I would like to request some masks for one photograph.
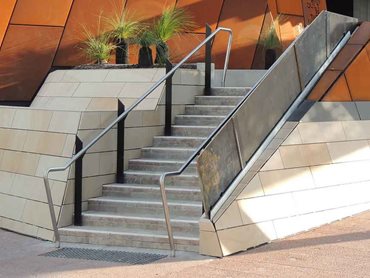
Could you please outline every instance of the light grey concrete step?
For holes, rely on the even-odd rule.
[[[199,105],[188,105],[190,106],[186,106],[185,113],[188,115],[208,115],[225,116],[229,114],[234,108],[236,106],[227,106]]]
[[[249,87],[245,88],[239,87],[213,87],[211,91],[211,94],[215,96],[244,96],[252,89]]]
[[[158,172],[132,171],[128,170],[124,172],[124,177],[125,183],[136,184],[159,184],[160,177],[163,173]],[[198,175],[184,174],[178,176],[171,176],[166,178],[166,186],[192,187],[200,188],[200,181]]]
[[[168,237],[165,232],[153,232],[131,229],[124,229],[116,227],[97,227],[83,226],[81,227],[71,226],[65,228],[59,229],[62,241],[72,243],[91,244],[113,246],[120,246],[142,248],[165,249],[169,249]],[[194,237],[188,237],[179,235],[175,235],[174,238],[177,250],[197,252],[198,251],[199,239]]]
[[[103,196],[108,196],[130,198],[140,199],[144,199],[153,198],[157,200],[161,198],[161,194],[159,185],[152,185],[130,184],[110,184],[103,186]],[[172,201],[173,200],[184,200],[201,201],[202,197],[200,188],[188,187],[166,187],[166,191],[168,200]]]
[[[202,144],[206,138],[207,137],[195,137],[175,136],[155,136],[153,140],[153,146],[156,147],[166,147],[179,148],[177,147],[184,148],[195,148]]]
[[[128,167],[129,170],[132,170],[160,172],[176,171],[178,170],[184,165],[185,161],[166,160],[152,159],[146,159],[140,158],[142,159],[133,159],[129,160]],[[184,173],[188,173],[193,174],[197,173],[196,164],[195,162],[192,162],[187,168],[184,172]]]
[[[216,126],[220,124],[225,117],[226,116],[206,115],[177,115],[175,118],[175,124],[178,125],[193,125],[191,126],[198,125],[203,126],[207,125]]]
[[[166,225],[164,217],[153,216],[147,215],[136,215],[138,214],[127,215],[111,214],[103,212],[90,211],[82,213],[82,217],[83,225],[89,226],[100,227],[119,227],[132,229],[139,230],[160,231],[165,232],[167,231]],[[175,218],[171,220],[171,224],[173,229],[174,235],[180,234],[184,236],[190,236],[195,238],[199,237],[199,218]]]
[[[231,106],[236,105],[244,98],[240,96],[196,96],[195,99],[195,105],[224,105]]]
[[[133,213],[142,214],[163,215],[163,206],[161,200],[154,200],[153,198],[146,200],[140,199],[108,197],[104,196],[102,197],[94,198],[88,200],[88,210],[117,213],[127,213],[131,214]],[[171,217],[201,217],[202,211],[202,206],[201,202],[179,201],[168,201]]]
[[[185,160],[189,158],[195,151],[197,149],[193,148],[174,148],[154,147],[150,147],[148,148],[143,148],[142,151],[142,158],[151,159],[155,158],[155,159],[176,160]]]
[[[217,126],[187,126],[177,125],[173,125],[172,128],[172,132],[174,136],[181,136],[200,137],[208,137],[216,127]]]

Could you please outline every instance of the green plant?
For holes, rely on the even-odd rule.
[[[124,11],[123,7],[119,12],[117,12],[110,18],[105,18],[105,21],[111,30],[112,37],[118,40],[129,40],[135,38],[139,33],[142,28],[142,24],[138,21],[134,20],[132,16],[130,16],[128,11]]]
[[[143,29],[141,33],[138,36],[136,40],[137,43],[142,47],[150,47],[150,46],[155,44],[156,43],[156,39],[152,31],[148,29]]]
[[[178,8],[168,8],[163,11],[161,16],[158,20],[154,22],[153,28],[153,32],[157,40],[165,43],[174,36],[179,34],[185,32],[191,31],[195,26],[193,19],[184,9]]]
[[[132,16],[129,15],[129,12],[124,10],[124,3],[121,4],[122,8],[120,9],[117,8],[115,14],[110,18],[105,17],[105,21],[111,30],[111,35],[116,45],[116,64],[128,64],[128,60],[129,42],[135,38],[138,35],[142,28],[142,24],[139,21],[133,20]]]
[[[110,57],[111,53],[115,49],[115,45],[111,41],[111,36],[107,33],[100,34],[96,36],[90,31],[84,27],[85,40],[83,42],[83,49],[85,53],[88,58],[94,61],[98,64],[106,63]]]
[[[167,42],[173,37],[181,33],[190,31],[194,29],[195,25],[193,19],[184,9],[178,8],[166,8],[162,13],[160,18],[154,22],[152,31],[156,42],[157,53],[156,62],[162,64],[168,59],[168,47]]]
[[[115,45],[111,41],[111,33],[102,31],[101,25],[102,13],[98,17],[97,29],[94,33],[89,30],[86,25],[82,25],[83,32],[84,38],[82,44],[82,49],[85,53],[88,58],[92,60],[98,64],[106,63],[110,57],[111,53],[115,48]]]
[[[282,20],[281,16],[278,16],[275,20],[271,22],[270,26],[263,32],[262,33],[260,37],[259,43],[264,49],[265,53],[265,69],[267,69],[271,67],[275,62],[277,58],[277,50],[282,48],[282,44],[279,38],[276,29],[275,25],[276,26],[280,24]]]
[[[282,45],[277,33],[275,26],[279,24],[282,20],[280,16],[278,16],[270,25],[261,35],[260,37],[259,44],[263,46],[265,50],[270,49],[276,49],[281,48]]]

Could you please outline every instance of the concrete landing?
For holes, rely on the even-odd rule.
[[[52,244],[0,230],[0,277],[139,277],[268,277],[368,277],[370,272],[370,211],[356,216],[283,240],[277,241],[265,246],[222,259],[213,259],[189,253],[180,253],[176,259],[164,259],[153,264],[140,266],[130,266],[113,263],[40,257],[38,255],[54,249]]]

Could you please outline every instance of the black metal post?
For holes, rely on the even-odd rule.
[[[165,105],[165,136],[171,136],[172,134],[172,79],[173,75],[166,80],[166,86]],[[173,66],[171,62],[167,60],[166,63],[166,74],[167,74],[172,70]]]
[[[124,141],[125,119],[122,119],[117,125],[117,163],[116,182],[119,183],[123,183],[124,175]],[[118,101],[118,116],[125,112],[125,107],[123,103],[119,100]]]
[[[212,54],[212,41],[214,40],[210,40],[210,41],[206,43],[205,58],[205,90],[204,88],[205,95],[210,95],[211,91],[211,74]],[[212,30],[210,26],[207,23],[206,26],[206,38],[207,38],[212,34]]]
[[[83,156],[82,156],[76,161],[75,166],[75,192],[74,197],[75,195],[74,208],[74,225],[77,226],[81,226],[82,224],[82,186],[83,164]],[[83,144],[79,137],[76,137],[75,148],[75,153],[77,153],[83,149]]]

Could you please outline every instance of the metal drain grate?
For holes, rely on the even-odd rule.
[[[145,253],[138,253],[121,251],[101,250],[94,249],[72,248],[63,248],[47,253],[40,255],[41,256],[60,258],[76,259],[89,260],[99,261],[112,262],[123,263],[133,265],[139,265],[151,263],[167,257],[166,255],[153,254]]]

